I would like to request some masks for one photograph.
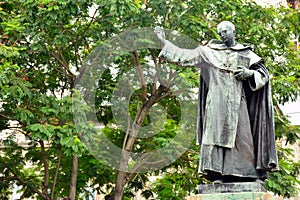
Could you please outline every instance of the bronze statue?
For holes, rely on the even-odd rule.
[[[161,27],[156,27],[155,32],[163,47],[159,56],[164,58],[169,61],[174,62],[181,66],[194,66],[200,68],[201,72],[200,80],[198,106],[198,121],[197,140],[201,146],[199,169],[199,173],[215,183],[230,182],[256,181],[262,183],[267,177],[268,171],[278,170],[278,162],[275,145],[273,109],[269,79],[269,75],[262,59],[252,51],[250,47],[240,44],[235,41],[235,27],[230,21],[223,21],[216,27],[222,41],[212,40],[205,46],[200,46],[194,49],[183,49],[178,47],[165,39],[165,33]]]

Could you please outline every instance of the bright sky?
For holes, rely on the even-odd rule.
[[[300,125],[300,97],[297,101],[284,104],[284,106],[282,106],[282,111],[283,109],[284,114],[288,115],[293,125]]]
[[[276,7],[280,6],[284,5],[282,6],[287,6],[287,1],[285,0],[254,0],[257,4],[262,6],[267,5],[274,6]]]

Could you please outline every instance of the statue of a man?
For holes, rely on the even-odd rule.
[[[201,69],[198,105],[198,135],[197,140],[201,145],[199,172],[206,178],[216,183],[229,182],[256,181],[261,183],[267,176],[268,171],[278,170],[278,162],[275,145],[273,109],[268,72],[264,64],[264,61],[247,46],[235,42],[235,27],[230,21],[223,21],[216,27],[222,41],[212,40],[205,46],[200,46],[194,49],[183,49],[178,47],[165,39],[165,35],[163,29],[159,27],[155,27],[155,32],[163,47],[159,55],[169,61],[177,63],[182,66],[195,66]]]

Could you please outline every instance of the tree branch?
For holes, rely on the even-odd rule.
[[[78,41],[80,40],[80,36],[82,38],[86,32],[87,32],[91,25],[94,21],[97,13],[99,9],[97,7],[94,12],[91,20],[88,24],[86,28],[84,30],[79,36],[77,34],[76,39],[76,40],[77,41],[73,42],[74,47],[75,61],[76,68],[79,72],[78,60],[76,59],[79,59],[81,66],[82,64],[82,62],[79,55],[78,50]],[[77,22],[79,19],[78,17]]]
[[[159,78],[159,67],[160,63],[157,63],[157,58],[153,49],[149,49],[155,66],[156,72],[153,78],[153,83],[151,93],[153,96],[156,92],[156,85],[157,81]]]
[[[57,50],[59,54],[60,58],[61,56],[61,61],[63,64],[64,62],[63,67],[65,67],[67,71],[70,75],[75,75],[69,70],[68,63],[65,58],[63,54],[62,55],[62,50],[60,49]]]
[[[47,161],[46,157],[46,153],[44,143],[41,139],[39,142],[39,143],[41,147],[42,160],[44,167],[44,182],[41,184],[43,185],[42,190],[43,194],[47,195],[48,191],[46,190],[48,190],[49,182],[49,170]]]
[[[57,180],[59,170],[60,166],[61,154],[61,146],[62,145],[58,144],[58,159],[56,169],[54,178],[52,187],[51,192],[51,199],[54,199],[54,195],[55,187]]]
[[[78,60],[79,58],[81,65],[82,65],[78,51],[78,38],[77,36],[75,42],[73,42],[74,50],[75,62],[76,70],[79,71],[79,67]]]
[[[48,63],[52,68],[56,69],[59,73],[64,74],[66,73],[64,71],[60,71],[57,67],[53,66],[53,65],[50,61],[50,59],[49,60],[48,58]],[[49,57],[50,58],[53,56],[52,54],[47,47],[47,45],[45,44],[43,45]],[[56,57],[55,58],[56,60]]]
[[[274,106],[273,104],[274,108],[274,110],[277,114],[277,116],[280,122],[283,122],[281,123],[285,124],[285,120],[287,119],[282,118],[282,116],[285,117],[285,116],[279,106],[279,102],[278,104],[277,100],[274,100],[273,102]]]
[[[75,77],[75,76],[70,70],[66,62],[65,64],[55,53],[51,52],[50,52],[53,57],[59,62],[62,67],[64,72],[63,74],[69,79]],[[64,59],[64,57],[61,58]]]
[[[17,176],[17,180],[23,185],[27,186],[31,190],[41,196],[43,199],[50,200],[50,198],[45,194],[44,194],[29,184],[25,182],[26,181],[22,179],[18,177]]]
[[[141,167],[146,167],[157,166],[157,165],[168,161],[170,159],[166,158],[163,158],[154,162],[147,162],[145,161],[141,162],[134,167],[127,179],[130,180]]]
[[[18,180],[18,177],[14,176],[9,176],[11,177],[0,177],[0,181],[9,181]]]
[[[143,100],[147,100],[147,91],[145,79],[140,63],[139,58],[137,51],[134,51],[132,52],[133,56],[136,66],[138,78],[141,84],[142,92],[142,94]]]
[[[122,149],[125,150],[126,143],[131,129],[130,128],[130,116],[128,113],[127,120],[127,128],[123,143],[123,145]]]
[[[41,197],[46,200],[50,200],[50,198],[46,195],[41,192],[28,183],[23,179],[18,176],[12,169],[9,165],[5,164],[7,165],[5,165],[8,170],[15,176],[12,177],[15,177],[15,181],[16,180],[23,185],[28,187],[32,192],[37,194]]]
[[[91,20],[88,25],[85,29],[81,34],[80,36],[82,37],[88,30],[93,22],[97,13],[99,9],[98,8],[94,10],[96,11],[94,12]]]
[[[11,118],[7,116],[2,114],[3,113],[0,113],[0,117],[1,117],[7,120],[11,120]]]
[[[49,57],[54,57],[58,62],[62,68],[62,71],[61,71],[55,67],[53,68],[55,69],[60,73],[64,74],[65,76],[68,80],[70,84],[73,84],[73,80],[75,76],[70,70],[68,66],[68,64],[65,60],[65,63],[64,62],[65,59],[63,55],[61,53],[60,55],[61,59],[60,60],[59,56],[52,52],[50,52],[46,45],[47,44],[44,44],[44,48],[45,48],[47,53]],[[57,51],[60,52],[60,50]],[[63,60],[61,60],[62,58]]]

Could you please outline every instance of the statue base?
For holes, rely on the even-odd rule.
[[[237,183],[230,183],[214,184],[202,185],[198,185],[198,195],[191,196],[186,198],[186,200],[274,200],[273,195],[270,194],[266,192],[265,188],[261,184],[254,182],[241,182]]]
[[[234,182],[232,183],[212,184],[202,185],[198,185],[198,194],[204,194],[223,193],[227,193],[246,192],[266,192],[266,191],[262,184],[254,182]]]
[[[264,192],[243,192],[239,193],[224,193],[206,194],[200,194],[192,196],[187,197],[186,200],[275,200],[276,198],[272,195],[268,193]]]

